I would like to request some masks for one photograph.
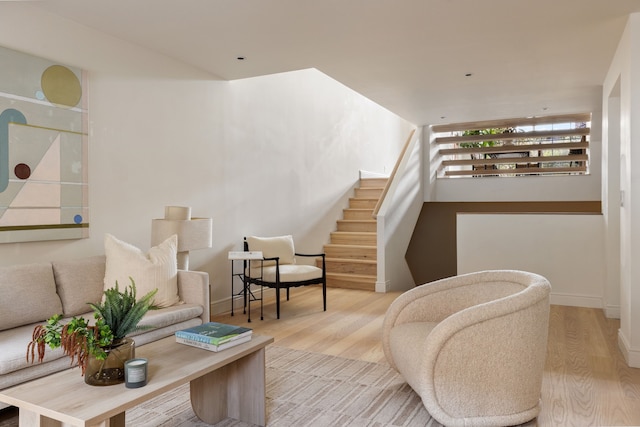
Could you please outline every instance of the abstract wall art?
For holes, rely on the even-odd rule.
[[[88,184],[88,151],[86,74],[84,70],[9,49],[0,47],[0,243],[87,238],[89,230]]]

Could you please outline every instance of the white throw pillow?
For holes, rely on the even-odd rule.
[[[105,249],[106,261],[104,285],[105,289],[114,288],[117,280],[120,291],[131,284],[129,277],[133,278],[136,286],[136,293],[138,299],[155,289],[159,289],[154,299],[154,304],[160,307],[167,307],[179,303],[177,280],[177,236],[173,235],[163,242],[149,250],[147,255],[135,246],[119,240],[110,234],[105,234]]]

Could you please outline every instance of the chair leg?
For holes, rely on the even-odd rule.
[[[286,289],[286,298],[288,302],[289,300],[290,292],[289,294],[290,289],[288,286]]]
[[[281,318],[280,317],[280,288],[278,287],[276,287],[276,305],[277,319]]]
[[[325,311],[327,310],[327,306],[326,289],[326,281],[323,281],[322,285],[323,289],[323,311]]]

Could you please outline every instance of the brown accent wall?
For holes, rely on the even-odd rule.
[[[458,212],[479,213],[574,213],[601,214],[601,201],[576,201],[574,202],[425,202],[417,222],[405,257],[414,280],[417,285],[457,274],[456,221],[456,216]]]

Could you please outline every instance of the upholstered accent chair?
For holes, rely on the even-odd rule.
[[[426,409],[437,421],[448,426],[509,426],[526,422],[539,415],[542,378],[547,349],[550,282],[542,276],[528,272],[509,270],[498,270],[472,273],[443,279],[416,287],[400,295],[389,307],[383,323],[382,339],[384,352],[389,363],[398,371],[421,398]]]
[[[277,318],[280,319],[280,289],[286,289],[286,298],[288,302],[290,295],[290,288],[318,284],[322,285],[323,307],[324,312],[327,306],[326,287],[326,277],[325,254],[304,254],[295,252],[293,239],[291,235],[267,237],[250,236],[244,239],[244,251],[261,251],[263,255],[263,263],[254,262],[250,264],[251,268],[246,270],[245,275],[246,285],[252,284],[274,288],[276,293],[276,310]],[[305,264],[296,264],[296,257],[321,258],[321,267]]]

